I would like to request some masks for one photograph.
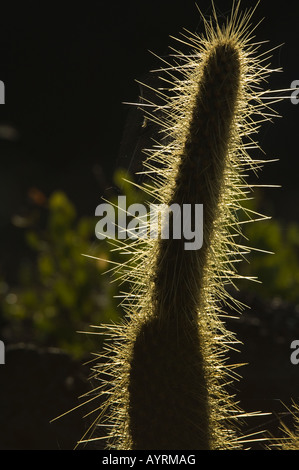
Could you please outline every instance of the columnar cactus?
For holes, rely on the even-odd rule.
[[[258,44],[251,44],[251,22],[252,11],[241,14],[237,3],[226,23],[222,27],[215,16],[209,20],[204,19],[205,35],[184,34],[181,41],[190,47],[190,55],[176,51],[176,65],[166,64],[164,71],[171,79],[170,92],[156,90],[164,104],[147,103],[144,115],[161,125],[162,139],[149,150],[144,166],[149,180],[141,187],[156,204],[167,206],[188,204],[194,209],[196,204],[203,204],[203,243],[200,249],[187,251],[184,238],[176,239],[171,230],[173,220],[170,213],[170,239],[158,238],[113,241],[131,259],[114,268],[116,275],[132,284],[122,303],[127,316],[123,324],[108,327],[113,341],[107,345],[106,366],[94,367],[102,382],[96,393],[102,393],[107,399],[95,423],[109,424],[108,446],[113,449],[242,449],[242,438],[238,434],[238,421],[242,413],[228,387],[235,376],[235,365],[229,365],[229,350],[237,343],[234,334],[226,330],[224,309],[227,304],[240,311],[242,307],[227,290],[239,276],[235,265],[251,249],[238,243],[245,215],[251,221],[250,213],[241,209],[251,190],[246,180],[247,170],[257,170],[263,162],[252,159],[247,150],[255,146],[252,137],[262,119],[268,119],[272,111],[265,112],[264,91],[258,88],[270,71],[257,54]],[[102,373],[109,373],[109,380],[102,381]]]
[[[194,80],[197,86],[180,150],[176,150],[177,167],[173,171],[173,179],[168,204],[193,205],[202,203],[205,210],[203,233],[203,246],[197,250],[185,250],[185,239],[162,239],[155,245],[150,293],[151,301],[145,316],[138,326],[131,356],[128,388],[129,396],[128,413],[132,446],[140,449],[188,449],[213,447],[213,426],[211,416],[211,403],[209,391],[212,385],[208,372],[209,366],[207,356],[210,352],[210,339],[207,344],[206,328],[216,330],[217,326],[211,318],[205,295],[210,279],[206,268],[213,238],[213,227],[217,214],[218,205],[224,188],[224,174],[228,166],[227,160],[231,134],[240,88],[240,55],[233,41],[224,39],[211,47]]]

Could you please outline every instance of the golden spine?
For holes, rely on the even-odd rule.
[[[243,414],[229,389],[230,383],[236,378],[235,365],[228,365],[230,347],[235,349],[236,337],[225,328],[225,311],[226,304],[240,312],[244,306],[233,299],[227,289],[239,276],[235,266],[251,249],[238,243],[245,214],[249,223],[256,215],[242,208],[252,189],[246,180],[248,170],[257,171],[265,161],[251,159],[248,150],[257,146],[252,136],[258,129],[261,122],[270,118],[274,113],[264,102],[265,91],[260,86],[271,71],[265,63],[269,58],[264,54],[258,54],[259,44],[253,43],[251,19],[254,10],[240,13],[240,2],[236,2],[225,25],[219,25],[215,12],[210,20],[204,18],[205,36],[185,32],[179,40],[191,49],[189,56],[176,50],[176,66],[165,62],[164,73],[168,74],[169,93],[165,90],[155,91],[164,104],[147,103],[145,116],[161,126],[162,140],[148,151],[148,156],[144,164],[144,172],[150,180],[139,187],[157,204],[167,206],[189,204],[194,208],[196,204],[204,204],[203,245],[199,250],[185,250],[184,239],[166,239],[145,238],[133,240],[113,240],[114,247],[131,259],[113,268],[117,279],[130,282],[131,288],[121,301],[127,316],[122,324],[106,327],[112,338],[104,355],[106,364],[93,367],[102,382],[94,393],[107,398],[94,423],[109,424],[108,447],[114,449],[240,449],[245,438],[238,436],[238,424]],[[93,439],[88,433],[82,441]],[[107,374],[108,380],[104,381],[101,374]]]

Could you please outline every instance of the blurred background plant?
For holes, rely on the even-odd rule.
[[[294,221],[284,221],[277,218],[269,218],[253,224],[245,224],[244,229],[244,234],[246,238],[246,242],[257,250],[252,253],[248,259],[248,263],[243,263],[240,270],[243,275],[253,276],[257,278],[259,282],[246,282],[246,286],[242,281],[243,290],[253,293],[262,299],[270,301],[274,298],[279,298],[285,302],[294,304],[299,304],[299,224]],[[251,210],[258,214],[261,210],[259,200],[262,199],[258,193],[256,199],[247,202],[247,207]],[[263,249],[266,253],[262,253]]]
[[[35,211],[24,220],[18,216],[13,217],[13,223],[24,231],[24,238],[29,250],[30,257],[26,256],[20,263],[17,285],[9,285],[3,275],[0,286],[2,301],[2,327],[4,339],[14,342],[21,341],[31,341],[36,344],[61,348],[75,357],[80,357],[100,349],[103,341],[103,337],[89,334],[78,334],[78,330],[88,332],[91,324],[96,325],[112,322],[118,322],[121,316],[117,299],[113,297],[116,293],[116,288],[109,275],[110,261],[115,262],[119,261],[120,254],[111,252],[107,240],[98,240],[95,236],[96,217],[78,217],[76,208],[64,191],[54,191],[47,199],[40,190],[31,190],[31,198],[35,199]],[[121,179],[127,175],[120,169],[115,172],[114,179],[116,185],[121,186],[129,204],[140,200],[139,192]],[[92,259],[82,256],[85,254],[100,259]],[[115,203],[116,193],[110,200]]]

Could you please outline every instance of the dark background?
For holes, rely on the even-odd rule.
[[[168,45],[173,44],[168,35],[177,36],[184,26],[191,31],[202,31],[202,21],[192,0],[136,1],[121,2],[66,2],[58,4],[51,2],[12,2],[1,4],[0,25],[0,79],[5,82],[6,102],[0,109],[0,267],[10,281],[15,282],[15,274],[24,249],[22,234],[12,223],[12,216],[26,214],[29,188],[38,188],[47,196],[57,189],[63,189],[75,204],[79,214],[93,216],[102,195],[112,184],[112,175],[119,165],[130,167],[134,153],[134,146],[121,147],[123,133],[129,110],[123,102],[136,102],[140,90],[134,79],[141,79],[150,70],[160,66],[158,59],[151,55],[148,49],[161,56],[168,55]],[[269,165],[263,172],[262,183],[283,185],[281,189],[267,190],[264,203],[268,214],[282,221],[299,221],[299,207],[297,139],[299,120],[299,108],[287,100],[275,106],[283,118],[264,125],[259,135],[259,143],[269,159],[279,158],[279,162]],[[257,41],[270,40],[264,48],[280,46],[273,51],[272,68],[282,67],[284,71],[272,76],[269,87],[284,89],[290,87],[292,81],[299,78],[298,45],[298,2],[294,0],[283,3],[262,0],[254,17],[254,23],[261,18],[266,17],[256,31]],[[229,11],[232,2],[222,1],[216,6],[221,17]],[[204,14],[211,14],[210,1],[197,1]],[[242,7],[252,6],[252,2],[242,1]]]

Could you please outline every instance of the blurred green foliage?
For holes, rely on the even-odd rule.
[[[31,251],[30,260],[27,256],[21,265],[18,285],[5,288],[5,278],[0,287],[0,295],[3,299],[2,308],[4,319],[9,326],[9,335],[13,341],[20,340],[31,341],[37,344],[58,347],[77,357],[100,351],[105,336],[90,333],[97,333],[102,330],[90,329],[90,325],[98,326],[107,323],[118,323],[122,316],[122,311],[119,307],[118,290],[110,272],[112,267],[123,260],[123,255],[112,250],[107,240],[100,240],[95,237],[96,217],[78,217],[76,208],[63,191],[55,191],[50,195],[44,207],[39,208],[40,215],[46,211],[44,228],[42,228],[41,215],[36,222],[24,230],[26,242]],[[143,201],[142,193],[126,180],[133,181],[125,170],[119,169],[114,173],[115,193],[110,199],[111,204],[117,204],[118,192],[127,196],[127,204]]]
[[[90,332],[89,326],[119,321],[120,315],[114,295],[115,287],[109,276],[104,274],[109,267],[109,252],[106,241],[95,240],[95,218],[77,217],[75,207],[62,191],[56,191],[47,200],[47,219],[44,229],[37,227],[30,227],[25,232],[26,241],[32,251],[32,259],[28,263],[28,258],[22,263],[19,274],[19,285],[10,289],[3,304],[4,317],[9,324],[11,335],[16,338],[24,338],[39,344],[59,347],[77,356],[100,349],[103,340],[101,336],[88,334],[77,334],[78,330]],[[101,258],[98,260],[87,258],[83,254]]]
[[[244,276],[253,277],[259,282],[244,280],[237,283],[240,290],[253,293],[263,299],[271,301],[274,298],[279,298],[284,301],[296,304],[299,300],[299,224],[296,222],[290,222],[269,217],[262,216],[267,210],[262,208],[265,200],[263,193],[256,189],[253,197],[242,203],[245,212],[238,217],[242,221],[248,220],[248,217],[253,220],[251,223],[245,223],[242,227],[243,237],[239,238],[240,245],[252,247],[251,253],[245,256],[246,261],[239,264],[238,269],[238,273]]]
[[[249,241],[249,245],[260,250],[271,252],[270,254],[255,251],[250,255],[249,264],[243,263],[241,269],[243,275],[256,276],[261,283],[253,283],[249,282],[247,289],[253,291],[261,297],[271,299],[275,297],[279,297],[288,302],[299,303],[299,224],[293,223],[286,224],[273,219],[261,221],[247,225],[244,231]]]

